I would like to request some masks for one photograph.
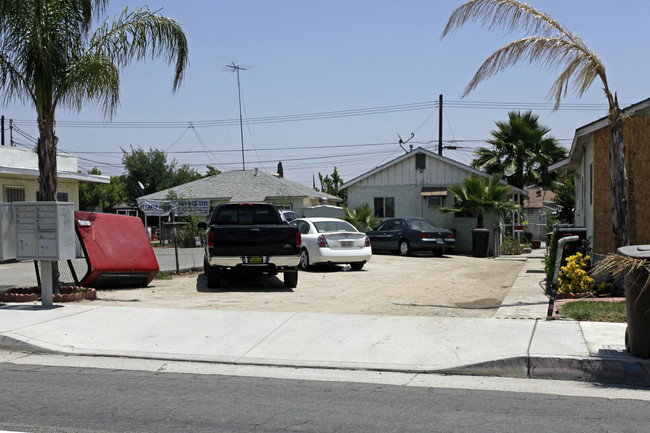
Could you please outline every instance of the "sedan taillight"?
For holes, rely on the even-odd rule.
[[[301,234],[299,230],[296,230],[295,233],[295,238],[296,248],[300,248],[301,246]]]
[[[420,233],[419,236],[421,238],[431,238],[433,237],[432,234],[428,233]]]
[[[324,235],[320,235],[318,238],[318,246],[322,248],[323,247],[328,247],[328,244],[326,239]]]
[[[371,245],[371,244],[370,240],[368,236],[366,236],[365,239],[365,247],[370,247]]]

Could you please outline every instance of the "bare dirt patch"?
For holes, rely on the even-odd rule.
[[[133,289],[100,290],[95,304],[164,308],[240,310],[356,314],[475,317],[489,317],[493,315],[523,266],[523,262],[456,256],[433,257],[429,256],[404,257],[388,255],[375,255],[362,271],[351,271],[348,266],[317,267],[307,272],[300,272],[298,286],[294,289],[284,288],[281,274],[275,277],[262,276],[244,279],[239,277],[228,278],[221,289],[208,289],[203,272],[176,276],[170,280],[154,280],[147,288]]]

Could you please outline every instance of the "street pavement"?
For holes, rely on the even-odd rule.
[[[449,374],[460,374],[590,381],[645,386],[650,386],[650,361],[633,357],[626,352],[624,345],[625,324],[546,320],[548,301],[539,283],[543,276],[541,259],[524,259],[526,263],[493,318],[418,317],[209,310],[190,310],[60,304],[48,309],[38,305],[0,304],[0,348],[11,351],[52,352],[74,355],[106,356],[179,361],[196,361],[231,364]]]

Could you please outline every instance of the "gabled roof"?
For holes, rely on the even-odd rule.
[[[225,172],[154,193],[139,197],[139,199],[154,200],[164,200],[169,192],[174,191],[180,198],[211,199],[231,201],[263,201],[267,199],[296,198],[303,198],[318,199],[324,196],[330,202],[342,202],[340,198],[326,193],[317,191],[310,187],[256,169],[254,170],[241,170]]]
[[[459,162],[435,153],[421,147],[419,147],[371,170],[343,184],[340,188],[346,188],[359,182],[383,170],[404,160],[414,156],[419,153],[422,153],[428,156],[476,175],[490,179],[491,175]],[[525,190],[510,185],[511,190],[519,194],[528,195]],[[507,185],[506,181],[502,180],[501,183]]]
[[[565,169],[572,170],[576,168],[582,158],[583,150],[582,144],[584,139],[591,134],[600,129],[609,125],[609,116],[604,117],[576,129],[572,145],[567,158],[548,167],[550,171],[561,169]],[[650,114],[650,98],[649,98],[622,109],[623,114],[627,116],[644,115]]]

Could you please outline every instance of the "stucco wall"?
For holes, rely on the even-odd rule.
[[[6,201],[6,188],[25,188],[25,201],[36,201],[39,187],[37,180],[26,176],[10,175],[12,176],[4,176],[0,175],[0,202]],[[78,182],[59,179],[57,187],[57,191],[60,193],[68,193],[68,201],[75,203],[75,210],[79,210],[79,193]]]
[[[0,146],[0,165],[8,167],[19,168],[34,169],[38,170],[38,155],[33,150],[20,148],[4,146]],[[60,153],[57,153],[57,170],[60,172],[69,172],[76,173],[78,169],[78,161],[77,157]]]

